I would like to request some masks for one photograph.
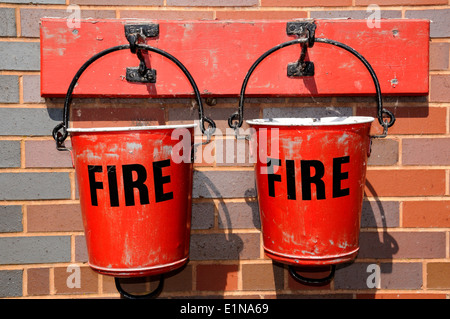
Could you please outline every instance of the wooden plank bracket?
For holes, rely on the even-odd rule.
[[[64,97],[75,72],[92,56],[113,46],[137,43],[142,43],[165,51],[176,57],[189,70],[196,82],[203,97],[238,97],[243,80],[250,67],[264,52],[277,45],[300,37],[327,38],[344,43],[357,51],[366,58],[377,74],[383,95],[428,95],[428,68],[429,20],[386,19],[381,21],[379,28],[370,28],[365,20],[337,19],[254,21],[181,21],[117,19],[83,20],[76,29],[68,27],[66,19],[42,18],[40,27],[41,38],[41,96],[46,97]],[[325,43],[312,42],[307,45],[294,45],[275,52],[258,66],[248,84],[246,96],[300,96],[373,95],[375,91],[372,80],[365,67],[349,53]],[[167,59],[157,54],[138,52],[139,67],[135,67],[136,55],[130,50],[124,50],[104,56],[94,63],[79,81],[73,95],[77,97],[115,97],[119,98],[186,97],[193,95],[192,88],[181,71]]]

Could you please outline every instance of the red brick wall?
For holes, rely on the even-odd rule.
[[[360,19],[368,16],[367,5],[377,3],[381,8],[383,18],[426,18],[432,20],[430,38],[430,94],[426,97],[385,97],[385,104],[398,118],[387,139],[375,140],[369,164],[361,229],[361,251],[356,261],[347,267],[338,268],[334,280],[326,286],[308,286],[296,282],[289,276],[286,266],[274,263],[264,255],[254,187],[252,167],[248,163],[223,165],[218,161],[211,163],[196,163],[194,176],[199,194],[205,191],[207,196],[194,196],[191,259],[187,267],[168,276],[161,297],[196,296],[230,296],[238,298],[312,297],[374,298],[450,298],[450,131],[450,78],[449,61],[450,39],[450,6],[448,0],[333,0],[304,1],[300,0],[238,0],[226,1],[206,0],[196,1],[178,0],[113,0],[48,0],[41,4],[12,3],[0,1],[0,20],[5,27],[0,33],[0,52],[13,42],[29,57],[17,65],[0,61],[0,117],[9,119],[0,127],[0,196],[0,297],[13,298],[68,297],[72,298],[119,297],[112,278],[94,273],[87,265],[87,257],[74,173],[69,155],[56,151],[49,130],[57,121],[62,104],[60,99],[41,99],[39,92],[39,64],[31,59],[39,54],[39,18],[45,16],[68,16],[66,9],[69,4],[80,4],[83,18],[216,19],[281,19],[347,16]],[[118,125],[137,120],[158,124],[175,123],[193,116],[190,99],[145,101],[138,119],[133,116],[138,101],[112,101],[105,99],[92,99],[86,103],[94,116]],[[273,108],[281,114],[289,108],[308,106],[319,109],[329,106],[340,107],[355,115],[373,114],[374,104],[371,98],[330,97],[322,98],[250,99],[245,113],[250,117],[261,117],[264,109]],[[221,130],[225,131],[227,118],[237,107],[237,99],[219,98],[214,106],[205,105],[207,115],[214,119]],[[373,263],[380,267],[380,287],[368,287],[367,282]],[[131,280],[125,287],[137,291],[155,286],[151,279],[139,282]],[[80,267],[80,286],[70,286],[73,265]],[[220,195],[209,193],[202,186],[207,181],[217,187]],[[91,118],[76,122],[81,126],[91,126]],[[10,57],[3,56],[2,61],[12,61]]]

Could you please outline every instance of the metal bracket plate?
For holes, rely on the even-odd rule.
[[[293,77],[314,76],[314,63],[310,61],[305,61],[305,57],[307,52],[307,48],[314,46],[314,41],[316,25],[312,19],[308,19],[310,20],[287,22],[286,27],[286,33],[289,35],[295,35],[304,38],[304,37],[308,38],[307,44],[301,44],[302,52],[299,61],[295,62],[289,63],[287,67],[287,74],[289,77]]]
[[[150,37],[157,37],[159,34],[159,26],[160,25],[151,23],[152,24],[125,24],[125,35],[127,38],[130,34],[139,36],[143,39],[145,40],[145,38]]]
[[[156,83],[156,70],[154,69],[147,69],[143,75],[139,72],[139,67],[130,67],[126,68],[126,80],[129,82],[150,83]]]
[[[156,83],[156,70],[147,68],[144,58],[142,54],[141,50],[137,50],[136,45],[141,42],[145,42],[146,38],[151,37],[157,37],[159,34],[159,24],[149,23],[151,24],[127,24],[124,26],[125,30],[125,35],[130,44],[130,49],[132,53],[136,53],[140,61],[140,67],[130,67],[126,68],[126,79],[128,82],[149,83]]]
[[[306,61],[302,62],[293,62],[288,64],[287,69],[287,74],[290,78],[291,77],[314,76],[314,71],[315,71],[314,67],[314,63],[309,61]]]

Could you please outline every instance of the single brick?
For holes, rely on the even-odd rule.
[[[27,4],[64,4],[67,2],[64,0],[1,0],[2,3],[8,3]]]
[[[387,227],[399,227],[399,209],[400,205],[399,202],[391,201],[369,200],[371,201],[365,200],[363,203],[361,217],[361,227],[365,228],[368,227],[386,228]]]
[[[40,43],[36,42],[4,42],[0,41],[0,55],[3,59],[0,59],[0,70],[10,70],[31,71],[35,71],[40,70]]]
[[[50,294],[50,268],[31,268],[27,270],[27,295],[33,296],[42,295],[46,295]]]
[[[380,266],[381,277],[380,282],[380,289],[421,289],[423,285],[422,277],[422,263],[382,263]]]
[[[450,227],[450,201],[432,201],[428,200],[426,201],[407,201],[403,202],[403,208],[402,219],[403,227]]]
[[[400,107],[393,109],[388,107],[387,109],[393,112],[396,118],[395,124],[388,130],[388,134],[446,134],[446,125],[447,113],[446,108],[438,107],[426,107],[418,106],[416,107]],[[357,107],[356,111],[356,115],[361,116],[372,116],[376,117],[376,112],[375,108]],[[377,119],[372,124],[371,134],[373,135],[382,133],[382,128]]]
[[[79,235],[81,236],[75,236],[75,261],[80,262],[87,262],[88,260],[88,254],[85,236],[83,235]]]
[[[22,222],[23,216],[22,211],[22,207],[18,205],[4,206],[0,206],[0,233],[7,232],[19,232],[23,231],[23,226]]]
[[[430,94],[429,96],[430,102],[449,102],[450,100],[450,75],[431,75],[430,78]]]
[[[450,276],[448,275],[450,272],[450,262],[433,262],[431,263],[427,263],[427,288],[434,289],[450,289]]]
[[[258,202],[249,200],[244,203],[242,202],[223,203],[222,201],[218,206],[219,218],[218,222],[219,228],[224,229],[254,228],[260,229],[260,219],[258,206]]]
[[[15,13],[15,9],[13,8],[0,8],[0,23],[2,26],[2,28],[0,28],[0,37],[15,37],[16,35],[16,28]]]
[[[307,11],[288,11],[278,10],[274,11],[270,10],[259,11],[241,10],[243,11],[236,10],[228,11],[216,11],[216,19],[221,20],[275,20],[276,20],[307,18]]]
[[[50,136],[54,127],[62,121],[62,110],[50,108],[49,109],[31,108],[0,108],[0,135],[14,135],[18,136],[31,135]]]
[[[221,234],[191,234],[190,253],[190,260],[225,260],[252,259],[260,258],[260,233],[241,233],[237,234],[233,233]]]
[[[377,267],[379,267],[379,284],[381,289],[420,289],[422,286],[422,263],[383,263]],[[375,282],[373,278],[377,275],[375,271],[376,263],[359,263],[345,264],[337,268],[334,280],[334,285],[335,289],[377,289],[373,286]]]
[[[395,165],[398,161],[398,154],[399,150],[398,145],[398,140],[391,139],[387,138],[388,139],[372,139],[371,149],[371,153],[368,159],[368,165]]]
[[[0,173],[0,200],[21,200],[44,199],[66,199],[70,198],[71,191],[69,175],[68,173]]]
[[[313,6],[310,0],[261,0],[261,6],[272,7],[300,7],[323,6],[352,6],[352,0],[315,0]]]
[[[23,270],[2,270],[0,273],[0,297],[15,297],[22,296],[23,276]]]
[[[120,10],[120,18],[146,19],[172,20],[210,20],[214,19],[214,11],[197,11],[191,10],[187,11],[169,10]]]
[[[378,232],[361,232],[360,237],[360,248],[358,258],[441,258],[445,258],[446,245],[444,232],[405,232],[382,231]]]
[[[424,170],[420,169],[416,170],[409,170],[405,169],[399,170],[368,170],[366,176],[366,196],[417,196],[440,195],[445,195],[445,170]]]
[[[450,165],[450,138],[408,138],[402,140],[402,165]]]
[[[282,290],[284,287],[284,268],[281,264],[275,263],[268,264],[242,264],[242,290]]]
[[[193,198],[231,198],[254,197],[256,196],[256,190],[253,170],[251,171],[196,171],[194,173]]]
[[[123,107],[112,104],[108,107],[104,107],[103,103],[99,103],[93,108],[81,108],[75,107],[72,118],[73,127],[81,128],[104,127],[135,126],[158,125],[165,125],[164,111],[161,107],[150,107],[146,108],[138,107]]]
[[[372,19],[373,11],[369,10],[369,12],[361,10],[362,11],[356,10],[339,10],[335,11],[310,11],[310,18],[323,19],[345,18],[356,19]],[[401,18],[403,13],[399,10],[383,10],[379,12],[382,19],[386,19]]]
[[[255,6],[259,5],[259,0],[166,0],[166,5],[169,6],[190,6],[188,7],[202,6],[219,7],[217,6],[232,7]]]
[[[164,286],[163,293],[165,292],[169,293],[176,291],[193,291],[193,266],[188,265],[171,272],[164,275]]]
[[[429,53],[430,57],[430,62],[429,66],[430,70],[448,70],[449,66],[449,59],[450,43],[441,42],[437,43],[436,42],[432,42],[431,44],[430,42],[430,49]]]
[[[67,18],[71,20],[73,16],[73,10],[45,9],[30,9],[26,8],[20,10],[21,24],[21,35],[24,37],[39,37],[40,33],[40,18],[44,17]],[[115,10],[80,10],[80,19],[86,19],[90,18],[99,19],[115,18]]]
[[[0,75],[0,103],[19,103],[19,81],[18,76],[14,75]]]
[[[0,264],[18,264],[41,263],[64,262],[70,261],[70,236],[32,236],[30,237],[6,237],[0,238]]]
[[[161,6],[165,3],[164,2],[163,0],[132,0],[125,2],[121,0],[70,0],[71,5],[72,4],[83,5],[95,5],[116,6],[131,6],[135,5],[142,6]]]
[[[376,5],[381,6],[387,6],[408,5],[413,5],[417,6],[422,5],[435,5],[446,4],[449,2],[446,0],[415,0],[412,4],[411,0],[377,0]],[[374,4],[375,2],[372,0],[356,0],[355,3],[356,6],[369,5]]]
[[[206,137],[199,135],[202,133],[199,131],[197,131],[197,127],[194,132],[194,143],[195,147],[193,148],[194,156],[194,168],[201,167],[205,167],[209,166],[210,167],[214,166],[216,160],[215,157],[215,139],[206,144],[201,144],[206,142]]]
[[[80,204],[62,204],[60,205],[27,205],[27,228],[28,232],[41,232],[64,231],[84,231],[81,212]]]
[[[227,264],[226,265],[220,264],[209,264],[205,265],[198,265],[196,268],[197,276],[196,289],[202,291],[224,291],[237,290],[238,286],[238,276],[239,266],[234,264],[231,265]]]
[[[25,103],[41,103],[45,102],[45,99],[41,97],[40,92],[40,76],[38,75],[23,75],[23,99]]]
[[[450,18],[450,9],[430,9],[428,10],[405,10],[405,18],[412,19],[427,19],[431,20],[430,27],[430,38],[441,37],[450,37],[450,25],[448,22]]]
[[[356,294],[356,299],[447,299],[446,294],[424,293],[386,293],[374,292],[376,293],[366,294]]]
[[[25,167],[73,167],[71,156],[70,152],[64,151],[57,151],[54,140],[45,140],[41,141],[35,140],[29,140],[25,142]],[[70,147],[71,143],[69,141],[65,143],[66,147]]]
[[[223,138],[225,139],[217,138],[215,140],[215,158],[216,166],[252,166],[256,160],[255,156],[251,156],[250,145],[247,139],[237,139],[234,137],[230,138]],[[234,132],[228,131],[227,134],[234,135]],[[247,133],[242,133],[242,135],[250,135]]]
[[[192,208],[192,216],[191,229],[209,229],[214,228],[215,212],[215,206],[213,202],[207,202],[205,203],[193,203]]]
[[[55,267],[54,272],[54,285],[56,294],[70,294],[93,293],[98,293],[98,274],[89,267],[80,266],[76,264],[72,264],[67,267]]]
[[[300,107],[279,107],[277,108],[265,108],[263,111],[263,118],[274,118],[297,117],[307,117],[316,118],[320,117],[341,116],[351,116],[353,112],[351,107]]]
[[[9,167],[20,167],[21,163],[21,150],[20,141],[12,141],[2,140],[4,141],[0,141],[0,167],[4,168]]]

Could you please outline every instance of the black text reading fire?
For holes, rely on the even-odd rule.
[[[141,206],[150,203],[148,187],[145,183],[147,179],[147,172],[145,166],[138,164],[129,164],[125,165],[121,165],[122,170],[123,188],[125,200],[125,206],[135,206],[134,188],[139,190],[139,198]],[[170,183],[171,179],[170,175],[163,175],[163,168],[170,166],[170,159],[153,162],[152,166],[153,172],[153,182],[155,198],[154,199],[155,202],[161,202],[173,199],[173,192],[169,192],[165,193],[163,188],[164,184]],[[103,189],[103,182],[97,181],[96,176],[105,172],[102,165],[88,165],[88,170],[91,200],[92,206],[98,206],[97,191]],[[106,171],[109,191],[110,207],[117,207],[120,205],[119,200],[119,193],[117,180],[117,172],[116,165],[108,165]]]
[[[301,182],[301,188],[302,200],[312,200],[312,189],[311,185],[315,183],[316,191],[316,199],[318,200],[325,199],[325,184],[323,180],[325,172],[324,164],[318,160],[300,160]],[[348,172],[342,172],[342,165],[350,162],[350,157],[348,156],[333,158],[332,173],[332,197],[334,198],[346,196],[350,193],[349,188],[341,188],[341,181],[348,179]],[[296,200],[297,196],[296,191],[296,183],[295,168],[295,161],[286,159],[285,162],[287,198],[290,200]],[[275,197],[275,182],[282,182],[282,176],[274,173],[274,166],[281,166],[282,164],[281,159],[269,158],[267,160],[268,192],[270,197]],[[311,168],[314,168],[314,174],[311,174]]]

